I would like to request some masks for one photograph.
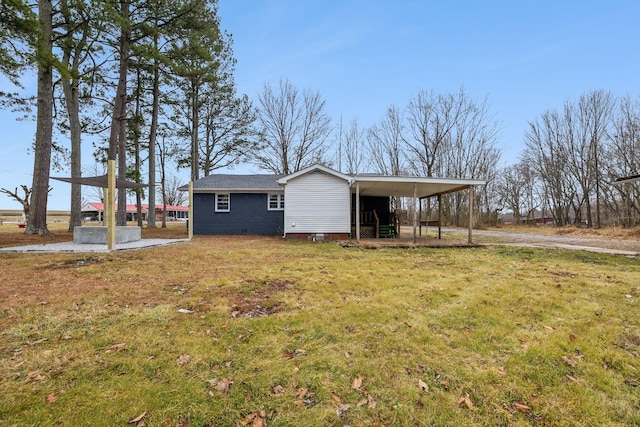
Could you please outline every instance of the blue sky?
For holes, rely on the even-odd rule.
[[[491,110],[501,125],[497,143],[503,153],[502,164],[512,163],[521,152],[528,121],[534,120],[546,110],[562,108],[563,103],[589,91],[603,89],[618,95],[640,96],[640,24],[640,1],[510,1],[308,0],[220,0],[221,26],[233,35],[237,90],[255,100],[265,83],[277,84],[280,79],[287,79],[300,89],[317,90],[326,101],[327,111],[337,124],[341,116],[345,124],[357,117],[360,127],[368,127],[380,119],[389,105],[403,106],[420,90],[432,90],[438,93],[456,92],[462,85],[473,98],[488,97]],[[2,130],[0,148],[0,187],[13,188],[23,183],[30,185],[33,159],[25,149],[33,139],[35,128],[33,122],[16,122],[16,115],[0,111]],[[54,183],[50,198],[49,209],[69,209],[69,184]],[[19,209],[19,204],[0,194],[0,209]],[[239,172],[258,172],[255,168],[248,166],[235,169]],[[6,82],[0,81],[0,90],[7,90]]]

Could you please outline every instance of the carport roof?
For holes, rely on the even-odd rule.
[[[429,197],[463,190],[473,186],[485,185],[486,181],[482,180],[468,179],[434,178],[402,176],[366,175],[355,175],[352,182],[351,189],[354,194],[356,191],[356,183],[359,183],[359,194],[365,196],[380,196],[413,197],[415,193],[419,198]]]

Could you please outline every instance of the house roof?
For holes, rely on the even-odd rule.
[[[282,185],[286,184],[287,182],[291,180],[307,174],[319,171],[341,178],[348,182],[352,182],[352,176],[346,175],[332,169],[319,164],[316,164],[309,167],[300,170],[291,174],[282,177],[278,179],[278,183]]]
[[[250,192],[283,191],[282,187],[292,180],[304,175],[315,172],[323,172],[345,180],[350,187],[352,193],[356,193],[356,182],[359,188],[359,194],[366,196],[377,196],[412,197],[416,195],[420,198],[429,197],[463,190],[473,186],[485,185],[487,181],[472,179],[431,178],[424,177],[402,176],[391,176],[371,174],[344,174],[322,165],[317,164],[288,175],[257,174],[253,175],[213,174],[195,181],[193,185],[194,192]],[[187,191],[189,186],[183,185],[180,190]]]
[[[220,191],[233,192],[282,191],[282,187],[278,185],[278,181],[284,175],[266,174],[240,175],[230,174],[212,174],[198,180],[193,183],[194,192]],[[183,191],[188,191],[188,186],[185,185],[178,188]]]
[[[351,187],[352,192],[356,193],[356,182],[359,188],[359,194],[366,196],[381,196],[412,197],[415,195],[420,198],[428,197],[462,190],[473,186],[477,186],[486,184],[485,180],[440,178],[415,177],[407,176],[395,176],[373,175],[355,175]]]
[[[640,175],[631,175],[633,176],[623,177],[619,178],[614,181],[613,184],[618,184],[631,183],[640,180]]]

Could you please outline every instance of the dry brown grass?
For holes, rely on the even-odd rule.
[[[73,240],[73,235],[68,230],[68,223],[57,222],[49,224],[48,228],[51,234],[47,236],[27,235],[24,233],[24,229],[20,229],[16,223],[5,223],[0,226],[0,247],[6,247],[30,245],[64,242],[68,242]],[[170,239],[187,237],[186,224],[183,222],[169,222],[166,229],[161,228],[159,223],[157,228],[142,227],[142,238],[146,239],[153,238],[163,238]],[[128,226],[137,226],[135,222],[130,222]],[[90,223],[89,225],[97,225],[97,223]]]
[[[202,236],[188,242],[137,251],[90,254],[67,253],[45,254],[0,253],[0,420],[7,425],[123,425],[142,414],[145,425],[252,425],[246,420],[261,418],[270,426],[382,425],[387,426],[471,425],[640,425],[640,322],[637,317],[640,267],[635,259],[590,253],[507,247],[467,248],[343,248],[334,243],[287,242],[279,238]],[[146,231],[156,233],[187,233],[179,228]]]

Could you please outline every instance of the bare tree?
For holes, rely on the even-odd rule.
[[[163,202],[170,206],[182,206],[187,201],[186,198],[188,193],[184,191],[180,191],[178,188],[185,184],[180,181],[178,177],[174,176],[170,176],[165,182],[164,191]]]
[[[25,185],[20,185],[24,193],[24,196],[19,196],[17,186],[13,192],[9,190],[4,188],[0,188],[0,193],[6,194],[13,199],[21,204],[23,208],[23,220],[26,220],[28,217],[30,209],[30,203],[31,189]]]
[[[325,102],[321,97],[319,93],[306,90],[300,95],[297,88],[286,80],[281,80],[279,86],[274,89],[269,84],[265,84],[263,91],[259,96],[258,118],[262,129],[261,134],[265,149],[255,154],[255,162],[260,167],[278,174],[289,174],[309,166],[314,163],[323,162],[327,151],[326,141],[331,130],[329,117],[325,112]]]
[[[365,166],[366,152],[364,148],[364,140],[365,131],[359,128],[357,119],[353,119],[350,124],[350,125],[344,134],[344,144],[342,144],[346,169],[345,172],[351,174],[356,174],[363,171],[363,166]]]
[[[607,160],[603,167],[606,172],[603,176],[605,181],[612,182],[621,177],[640,174],[640,98],[633,99],[627,95],[618,102],[613,115],[608,144],[604,156]],[[615,223],[628,227],[632,227],[640,216],[640,188],[637,184],[611,185],[604,184],[602,186],[605,203],[609,210],[616,215]]]
[[[409,101],[407,108],[408,121],[407,125],[408,135],[405,140],[410,153],[410,162],[416,173],[429,177],[443,173],[442,152],[448,151],[453,139],[452,132],[467,107],[463,101],[464,92],[461,88],[460,94],[436,94],[432,91],[430,92],[422,91]]]
[[[393,175],[397,176],[406,174],[405,157],[403,149],[403,144],[404,118],[402,113],[396,106],[391,106],[387,108],[386,113],[379,123],[372,126],[367,133],[367,145],[369,152],[370,161],[374,172],[386,175]]]

